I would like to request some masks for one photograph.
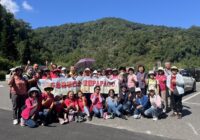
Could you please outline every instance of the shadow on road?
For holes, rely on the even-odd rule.
[[[184,117],[192,114],[192,112],[187,109],[183,109],[182,112],[182,117]]]

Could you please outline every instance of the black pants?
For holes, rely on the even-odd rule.
[[[183,109],[182,102],[182,95],[176,95],[172,93],[171,92],[171,97],[170,95],[171,101],[171,107],[174,112],[178,113],[182,113],[182,107]]]
[[[25,104],[25,101],[27,96],[23,95],[11,94],[12,105],[13,109],[12,107],[13,113],[13,119],[20,119],[21,117],[22,108]]]

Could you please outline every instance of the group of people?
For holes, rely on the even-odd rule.
[[[13,107],[13,124],[16,125],[20,123],[21,126],[37,127],[38,125],[42,125],[46,126],[56,121],[61,124],[65,124],[73,121],[80,122],[88,120],[91,121],[94,116],[99,118],[110,119],[117,117],[127,120],[127,117],[133,116],[136,120],[142,117],[151,117],[155,121],[162,117],[166,113],[172,110],[171,116],[181,119],[182,115],[182,96],[184,92],[184,84],[183,77],[178,73],[179,69],[175,66],[171,66],[170,62],[165,62],[165,68],[159,67],[157,70],[146,72],[144,65],[138,65],[137,70],[133,67],[121,67],[118,69],[92,70],[87,68],[82,72],[77,73],[75,67],[71,66],[69,70],[62,66],[58,66],[55,64],[50,64],[50,70],[48,65],[40,69],[38,64],[34,64],[31,68],[29,62],[26,67],[16,67],[12,69],[11,77],[8,83],[10,87],[10,95]],[[115,94],[114,89],[110,89],[108,93],[101,93],[101,86],[94,86],[94,93],[84,93],[80,90],[76,93],[70,91],[65,95],[56,95],[52,94],[53,88],[51,85],[47,85],[43,91],[38,88],[37,83],[39,79],[46,79],[50,80],[53,78],[66,77],[79,78],[81,83],[81,78],[86,76],[95,77],[103,76],[111,82],[118,78],[120,86],[119,94]],[[168,97],[170,100],[170,104],[168,104]]]

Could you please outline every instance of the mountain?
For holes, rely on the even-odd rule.
[[[200,66],[200,27],[196,27],[194,26],[188,29],[166,27],[164,26],[157,26],[134,23],[129,21],[118,18],[104,18],[98,20],[89,22],[74,24],[66,24],[58,26],[38,28],[35,31],[36,36],[42,40],[43,45],[51,51],[52,61],[67,65],[71,65],[78,61],[80,58],[89,57],[96,59],[96,67],[108,67],[131,66],[138,64],[144,64],[148,67],[152,67],[157,60],[163,61],[170,61],[181,67],[195,67]]]
[[[94,66],[100,68],[126,66],[135,66],[138,64],[145,64],[146,67],[151,69],[157,60],[163,61],[170,61],[179,66],[184,67],[200,67],[200,27],[193,26],[189,29],[173,28],[162,26],[157,26],[141,24],[132,22],[118,18],[105,18],[94,21],[74,24],[66,24],[58,26],[38,28],[33,30],[30,25],[22,20],[17,19],[2,6],[0,4],[0,76],[4,76],[5,71],[16,65],[26,64],[27,60],[31,60],[32,64],[34,62],[44,65],[46,60],[67,66],[73,65],[81,58],[90,57],[96,59],[96,65]]]

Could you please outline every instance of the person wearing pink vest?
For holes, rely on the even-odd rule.
[[[25,126],[25,125],[31,128],[33,128],[37,126],[36,122],[34,121],[36,120],[34,120],[37,115],[39,104],[38,103],[38,99],[39,91],[36,87],[32,87],[28,92],[28,96],[30,96],[26,99],[25,104],[26,107],[25,108],[22,112],[21,117],[21,126]]]

